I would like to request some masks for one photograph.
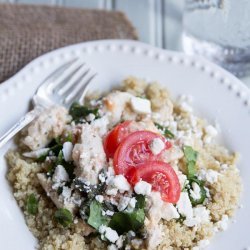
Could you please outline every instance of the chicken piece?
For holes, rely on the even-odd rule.
[[[116,92],[112,92],[106,96],[103,100],[105,111],[111,112],[110,113],[110,118],[109,116],[110,121],[113,125],[119,123],[126,108],[127,113],[128,111],[128,110],[131,98],[134,96],[130,94],[125,92],[115,91]]]
[[[63,199],[62,195],[58,195],[57,190],[52,188],[53,186],[53,181],[49,178],[47,178],[45,174],[41,173],[39,173],[38,172],[37,177],[41,185],[45,191],[47,195],[53,202],[56,206],[58,208],[65,208],[67,209],[74,214],[77,212],[77,208],[75,204],[72,202],[67,201]]]
[[[78,143],[74,146],[72,155],[74,162],[77,167],[75,169],[75,173],[77,177],[80,177],[94,185],[98,183],[98,175],[101,169],[105,167],[107,164],[106,160],[106,156],[103,148],[102,139],[97,132],[91,125],[87,124],[82,124],[82,131],[81,136]]]
[[[23,143],[27,146],[33,151],[39,149],[44,148],[52,139],[57,137],[62,134],[63,131],[66,124],[69,120],[70,119],[67,110],[63,107],[57,106],[49,109],[47,109],[35,120],[28,126],[27,130],[27,134],[23,140]]]

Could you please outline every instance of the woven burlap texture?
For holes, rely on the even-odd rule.
[[[42,54],[57,48],[76,43],[93,40],[106,39],[138,39],[135,30],[124,14],[120,12],[99,10],[73,9],[58,7],[23,5],[14,5],[2,4],[0,7],[0,83],[13,75],[29,62],[33,59]]]

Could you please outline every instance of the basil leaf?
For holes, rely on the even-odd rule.
[[[92,109],[85,106],[80,105],[80,104],[75,102],[75,103],[72,104],[70,108],[69,113],[72,117],[73,121],[75,121],[77,123],[82,123],[86,120],[83,119],[87,118],[85,117],[92,113],[93,114],[95,115],[95,119],[100,118],[97,107]]]
[[[130,213],[126,212],[121,212],[115,213],[111,219],[109,226],[110,227],[118,232],[118,234],[122,234],[127,232],[131,230],[136,232],[137,231],[144,225],[145,215],[144,209],[137,209]]]
[[[27,199],[26,205],[28,213],[34,215],[36,215],[38,211],[38,201],[34,194],[30,194]]]
[[[173,139],[175,136],[168,128],[163,126],[158,123],[155,123],[156,127],[160,130],[161,130],[163,134],[166,138]]]
[[[73,221],[73,216],[69,210],[64,208],[62,208],[58,209],[55,213],[55,217],[56,221],[65,227],[67,227],[71,225]]]
[[[193,149],[192,147],[188,146],[184,146],[183,149],[184,155],[186,159],[187,163],[187,174],[188,178],[190,178],[194,177],[196,173],[196,169],[195,167],[198,155],[198,152],[194,150]]]
[[[102,205],[98,202],[95,200],[93,200],[90,205],[90,212],[89,217],[87,221],[89,225],[90,225],[96,229],[98,230],[98,228],[102,225],[107,225],[108,223],[108,218],[103,216],[102,213]]]

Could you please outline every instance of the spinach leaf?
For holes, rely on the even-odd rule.
[[[56,221],[65,227],[67,227],[71,225],[73,221],[73,216],[71,212],[67,209],[63,208],[58,209],[55,213],[55,217]]]
[[[183,149],[184,155],[186,159],[187,163],[187,174],[188,178],[190,178],[194,177],[196,173],[196,169],[195,167],[198,155],[198,152],[194,150],[193,149],[192,147],[188,146],[184,146]]]
[[[118,234],[122,234],[127,232],[131,230],[136,232],[138,230],[144,225],[145,215],[144,209],[140,208],[141,209],[137,209],[130,213],[126,212],[119,212],[114,214],[110,221],[109,226],[110,227],[118,232]]]
[[[166,138],[173,139],[174,139],[175,135],[166,127],[163,126],[158,123],[155,123],[156,127],[160,130],[161,130],[163,134]]]
[[[36,215],[38,211],[38,201],[34,194],[30,194],[27,199],[26,205],[28,213],[34,215]]]
[[[135,208],[138,209],[144,209],[146,204],[145,197],[144,195],[138,194],[140,195],[136,195],[136,201],[137,199],[136,206]]]
[[[98,202],[95,200],[93,200],[90,205],[90,212],[89,217],[87,221],[89,225],[90,225],[96,229],[98,230],[98,228],[102,225],[107,225],[108,223],[108,218],[103,216],[102,213],[102,205]]]
[[[85,117],[92,113],[93,114],[95,115],[95,119],[100,118],[97,108],[89,108],[85,106],[81,105],[80,104],[75,102],[75,103],[72,104],[70,108],[69,113],[72,117],[73,121],[75,121],[77,123],[82,123],[86,120],[83,119],[87,118]]]

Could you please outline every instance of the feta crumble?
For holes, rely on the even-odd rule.
[[[134,190],[137,194],[148,195],[151,193],[152,185],[146,182],[141,180],[140,182],[139,180],[138,184],[137,182],[134,188]]]
[[[229,219],[228,215],[223,215],[221,220],[216,223],[218,229],[222,231],[223,231],[227,230],[229,221]]]
[[[128,191],[132,188],[131,187],[126,178],[122,175],[116,175],[113,179],[112,183],[114,187],[116,187],[119,191],[121,193],[125,193],[123,192]]]
[[[154,139],[150,142],[149,147],[151,151],[154,155],[158,155],[165,147],[165,145],[163,141],[159,138],[156,138]]]
[[[131,104],[132,109],[136,112],[140,114],[150,114],[151,112],[151,104],[149,100],[137,97],[132,97],[130,102]]]
[[[105,200],[104,199],[103,195],[98,195],[94,198],[100,203],[101,203]]]
[[[105,236],[110,242],[115,243],[119,238],[119,236],[117,232],[109,227],[102,225],[101,225],[99,229],[99,232]]]
[[[179,213],[187,218],[192,218],[193,216],[193,212],[192,205],[187,192],[181,192],[180,198],[179,201],[178,201],[176,206]]]
[[[201,194],[200,191],[201,191],[200,187],[197,183],[193,182],[192,185],[192,189],[190,189],[190,193],[191,197],[195,200],[199,200],[201,198]]]
[[[198,174],[198,178],[202,180],[204,180],[211,184],[215,183],[216,181],[217,183],[218,178],[220,175],[221,174],[216,171],[211,169],[208,169],[207,171],[203,169],[201,169]]]

